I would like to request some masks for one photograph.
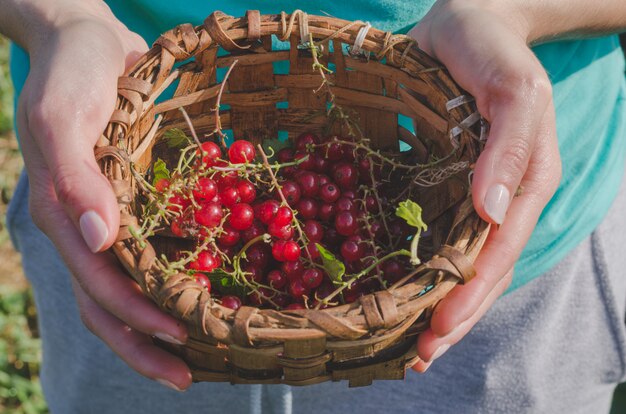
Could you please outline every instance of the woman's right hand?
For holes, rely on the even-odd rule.
[[[170,342],[183,343],[187,340],[186,328],[143,296],[137,284],[122,272],[115,259],[104,251],[114,243],[119,228],[119,213],[116,198],[106,178],[102,175],[94,157],[94,146],[106,126],[114,108],[117,94],[117,79],[147,48],[143,39],[120,23],[103,2],[93,0],[71,1],[53,2],[13,2],[12,6],[20,17],[28,16],[25,3],[34,8],[46,7],[43,24],[36,25],[36,33],[24,37],[30,57],[31,69],[19,100],[17,115],[17,127],[30,184],[30,210],[36,224],[53,242],[73,275],[73,285],[82,320],[87,328],[100,338],[132,368],[147,377],[179,390],[186,389],[191,383],[190,371],[183,361],[154,345],[150,336],[155,336]],[[33,31],[32,25],[25,25],[24,30]]]

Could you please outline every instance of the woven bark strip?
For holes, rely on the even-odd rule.
[[[194,381],[224,381],[234,383],[278,383],[305,385],[328,381],[348,380],[351,386],[365,386],[377,379],[404,379],[405,369],[417,360],[415,344],[418,333],[427,327],[433,308],[457,283],[468,283],[476,272],[472,265],[489,231],[472,207],[468,175],[484,144],[485,123],[477,112],[474,100],[457,86],[442,66],[418,49],[412,38],[380,31],[363,22],[353,22],[296,11],[292,14],[262,15],[257,11],[249,11],[244,18],[235,18],[216,11],[198,28],[185,23],[163,34],[143,57],[118,82],[118,99],[110,122],[95,148],[96,157],[117,196],[121,215],[120,230],[113,250],[126,270],[159,307],[187,323],[191,339],[184,347],[157,342],[180,356],[191,366]],[[155,262],[165,243],[156,239],[143,245],[132,236],[139,223],[137,216],[140,187],[130,169],[145,173],[163,146],[158,143],[165,131],[175,127],[190,132],[180,109],[185,108],[200,138],[216,130],[218,123],[239,137],[259,142],[286,130],[291,140],[304,131],[320,132],[328,126],[325,112],[330,96],[324,88],[313,94],[323,80],[313,69],[309,39],[322,48],[320,63],[334,66],[334,73],[328,76],[330,89],[338,104],[356,114],[354,119],[375,148],[397,150],[401,141],[409,145],[420,160],[444,157],[456,148],[449,162],[465,162],[467,166],[449,179],[424,188],[419,200],[432,233],[425,250],[430,252],[430,259],[385,291],[365,296],[355,303],[318,310],[280,311],[242,306],[237,312],[222,306],[183,273],[164,279]],[[220,101],[229,108],[214,108],[222,85],[216,81],[217,68],[231,67],[235,63]],[[413,118],[415,133],[397,125],[400,114]],[[272,50],[272,35],[289,43],[289,50]],[[289,62],[288,74],[273,74],[276,62]],[[168,99],[158,99],[173,84],[175,93]],[[219,47],[228,53],[217,57]]]

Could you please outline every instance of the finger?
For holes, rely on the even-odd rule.
[[[173,343],[184,343],[187,339],[186,329],[179,321],[163,312],[153,303],[144,296],[136,283],[123,273],[112,255],[105,253],[93,254],[84,243],[81,237],[62,207],[56,200],[50,176],[43,161],[43,157],[27,133],[21,136],[25,161],[30,183],[30,191],[29,204],[34,221],[59,249],[59,252],[70,271],[88,295],[102,307],[106,309],[118,318],[137,330]]]
[[[87,328],[105,343],[124,361],[134,370],[147,377],[155,380],[169,387],[180,391],[189,388],[192,380],[190,370],[182,360],[154,345],[150,337],[133,329],[103,309],[86,294],[78,284],[73,281],[73,286],[82,320]]]
[[[514,198],[508,211],[507,218],[498,230],[494,225],[474,264],[478,275],[466,286],[457,286],[439,304],[432,315],[431,324],[433,332],[439,336],[444,336],[475,313],[488,293],[506,272],[513,267],[535,227],[543,209],[558,186],[560,180],[561,168],[554,123],[554,112],[551,104],[540,127],[535,150],[522,181],[523,192]]]
[[[438,358],[442,355],[453,345],[459,342],[474,326],[484,315],[493,304],[506,290],[510,284],[512,279],[513,270],[511,269],[493,288],[486,296],[474,314],[473,314],[449,334],[442,337],[436,335],[431,328],[421,333],[418,339],[417,346],[418,354],[421,358],[412,368],[416,371],[421,372],[425,372],[434,360]],[[473,288],[470,284],[464,287],[467,292]]]
[[[94,156],[94,147],[110,119],[117,98],[117,80],[124,68],[127,54],[117,36],[109,31],[94,26],[95,35],[99,36],[97,45],[99,53],[95,53],[88,48],[76,48],[70,40],[72,28],[55,39],[54,45],[47,54],[36,56],[39,66],[29,75],[25,105],[26,127],[40,149],[53,180],[56,196],[90,248],[94,252],[105,250],[114,242],[119,225],[119,211],[115,195],[108,181],[102,174]]]

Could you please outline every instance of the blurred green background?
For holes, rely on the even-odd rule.
[[[0,215],[1,219],[0,226],[0,414],[40,414],[48,412],[42,393],[38,375],[41,357],[41,349],[37,331],[36,314],[31,293],[22,272],[19,256],[13,249],[6,230],[5,221],[6,208],[22,167],[22,162],[12,130],[13,107],[12,102],[12,88],[10,82],[8,68],[8,41],[0,35]],[[622,384],[616,392],[612,414],[626,413],[626,385]],[[622,36],[623,44],[626,44],[626,36]]]

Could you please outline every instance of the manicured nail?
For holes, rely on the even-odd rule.
[[[429,361],[425,361],[429,363],[435,360],[445,353],[450,347],[450,344],[444,344],[439,346],[431,357]]]
[[[184,345],[184,342],[182,342],[174,337],[168,334],[164,333],[155,333],[155,335],[154,336],[166,342],[179,345]]]
[[[79,222],[82,235],[86,243],[92,252],[96,253],[102,248],[108,237],[108,230],[106,224],[100,216],[94,210],[89,210],[81,215]]]
[[[155,379],[157,380],[155,381],[164,386],[179,392],[183,392],[185,391],[179,388],[174,384],[164,379]]]
[[[507,188],[501,184],[496,184],[489,188],[484,200],[484,207],[486,212],[493,221],[499,225],[503,223],[510,201],[510,194]]]

